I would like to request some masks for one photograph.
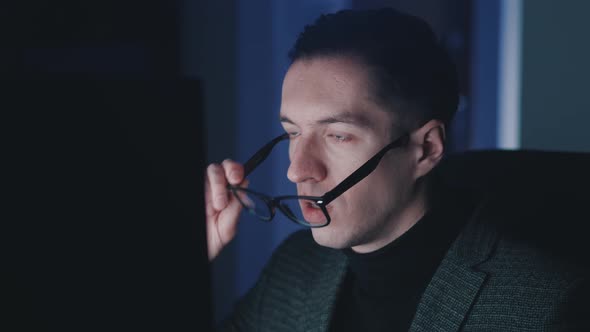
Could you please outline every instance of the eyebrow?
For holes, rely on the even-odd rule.
[[[322,124],[345,123],[364,128],[372,128],[372,123],[368,118],[362,114],[349,112],[343,112],[323,118],[316,121],[317,124]],[[285,123],[289,123],[295,125],[293,121],[286,116],[280,114],[280,121]]]

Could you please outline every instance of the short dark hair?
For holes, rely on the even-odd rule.
[[[320,16],[313,24],[306,26],[289,53],[289,57],[292,63],[298,60],[324,56],[351,56],[357,58],[368,67],[376,89],[375,93],[378,101],[399,111],[401,126],[415,128],[431,119],[438,119],[446,123],[450,122],[458,106],[459,90],[456,69],[450,57],[429,25],[420,18],[389,8],[361,11],[345,10]]]

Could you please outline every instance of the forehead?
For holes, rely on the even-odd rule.
[[[295,98],[303,97],[307,99],[345,102],[348,100],[371,99],[369,92],[369,81],[367,71],[359,62],[349,57],[315,57],[315,58],[299,60],[293,63],[290,67],[283,82],[283,98],[289,100]]]
[[[376,101],[373,94],[372,84],[366,67],[359,61],[350,57],[318,57],[314,58],[299,60],[292,64],[287,73],[283,82],[281,106],[281,116],[291,118],[304,116],[306,120],[312,121],[317,117],[327,117],[344,114],[349,117],[354,117],[355,113],[360,118],[380,118],[391,115],[390,112],[386,112]]]

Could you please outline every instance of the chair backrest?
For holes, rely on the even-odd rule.
[[[518,236],[541,248],[590,267],[590,251],[587,244],[588,240],[587,225],[590,221],[590,153],[553,152],[522,150],[509,151],[505,150],[485,150],[449,155],[441,164],[438,170],[446,184],[486,196],[486,213],[493,213],[498,222]]]

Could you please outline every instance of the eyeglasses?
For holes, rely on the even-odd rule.
[[[331,190],[320,197],[316,196],[302,196],[292,195],[272,197],[249,189],[231,185],[227,187],[241,203],[246,211],[264,221],[271,221],[274,217],[276,208],[292,221],[303,226],[313,228],[325,227],[330,224],[331,219],[326,206],[331,202],[374,171],[386,152],[392,149],[404,146],[409,142],[409,134],[406,133],[386,146]],[[266,159],[276,144],[289,138],[289,134],[285,133],[275,138],[258,150],[244,165],[244,177],[248,176],[252,171]]]

